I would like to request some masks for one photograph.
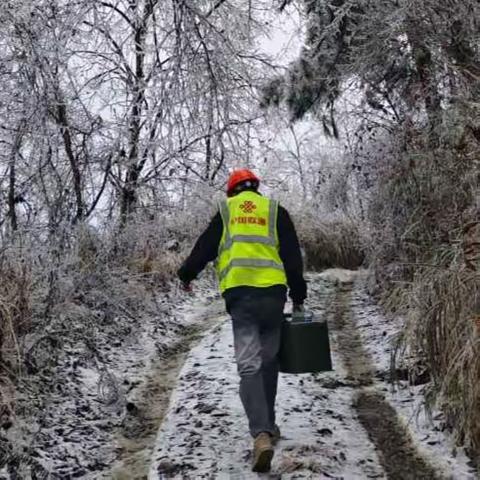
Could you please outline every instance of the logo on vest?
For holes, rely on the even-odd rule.
[[[230,220],[231,225],[242,224],[257,224],[255,225],[265,226],[267,223],[265,218],[253,217],[235,217]]]
[[[251,213],[258,207],[251,201],[245,201],[241,206],[240,204],[240,209],[245,213]]]

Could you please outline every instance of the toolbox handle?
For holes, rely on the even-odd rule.
[[[286,313],[284,314],[285,320],[294,323],[311,323],[319,320],[314,320],[314,313],[311,311],[304,311],[299,315],[295,315],[291,313]]]

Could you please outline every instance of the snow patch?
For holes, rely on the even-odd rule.
[[[353,283],[355,279],[366,274],[367,271],[365,270],[354,271],[345,269],[337,268],[332,268],[325,271],[319,274],[315,275],[315,278],[323,279],[324,280],[335,283]]]

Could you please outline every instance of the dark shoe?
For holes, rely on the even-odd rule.
[[[271,461],[273,457],[274,452],[273,448],[270,433],[262,432],[255,438],[254,443],[254,459],[252,469],[255,472],[259,472],[261,473],[270,471],[271,465]]]
[[[280,439],[281,438],[281,434],[280,429],[275,423],[274,430],[274,431],[271,435],[271,439],[272,445],[276,445]]]

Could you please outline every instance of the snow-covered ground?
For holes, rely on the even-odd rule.
[[[238,395],[238,379],[233,354],[231,325],[220,297],[206,281],[196,282],[194,294],[166,294],[156,298],[156,307],[138,320],[119,319],[113,324],[99,323],[93,332],[95,352],[73,334],[52,366],[26,377],[18,401],[17,420],[7,434],[17,449],[9,454],[18,468],[10,470],[6,467],[0,469],[0,480],[63,478],[132,480],[201,479],[237,480],[263,477],[250,472],[251,444],[246,419]],[[433,476],[389,476],[402,479],[435,478],[469,480],[477,477],[467,458],[443,429],[441,415],[434,412],[434,420],[429,421],[422,408],[422,386],[411,386],[401,380],[394,387],[387,382],[393,338],[400,327],[400,320],[386,319],[363,287],[364,274],[331,269],[321,274],[309,274],[309,306],[317,315],[326,316],[331,327],[331,343],[334,371],[320,374],[280,375],[277,417],[283,435],[276,449],[272,470],[262,478],[358,479],[387,478],[388,457],[361,415],[357,402],[360,393],[367,402],[371,391],[377,393],[376,401],[392,405],[399,422],[406,427],[418,456],[410,456],[410,462],[423,458],[438,473]]]
[[[334,292],[346,284],[350,301],[346,312],[357,327],[367,356],[371,356],[372,381],[364,386],[349,374],[350,365],[344,366],[344,352],[340,351],[338,325],[332,329],[331,337],[334,372],[310,375],[281,375],[277,400],[277,417],[282,433],[269,474],[260,475],[250,472],[251,444],[246,419],[237,393],[238,381],[233,354],[231,324],[226,316],[221,325],[214,327],[190,353],[179,376],[177,387],[171,399],[168,412],[158,434],[149,474],[149,480],[177,479],[226,479],[275,478],[348,479],[387,478],[378,449],[360,423],[354,405],[357,392],[378,392],[396,408],[400,423],[405,424],[420,458],[424,457],[435,472],[435,478],[468,479],[476,478],[467,458],[459,450],[455,450],[447,433],[441,431],[439,422],[428,423],[418,410],[421,399],[420,388],[408,389],[404,383],[394,391],[388,382],[376,377],[384,377],[390,366],[391,338],[400,327],[384,318],[362,287],[362,274],[338,270],[310,276],[310,306],[318,315],[326,315],[332,324],[337,307]],[[405,479],[428,478],[406,474]]]
[[[249,468],[251,444],[246,419],[237,393],[238,381],[233,355],[231,325],[227,319],[221,326],[210,331],[199,345],[192,350],[181,372],[177,388],[172,398],[169,411],[157,439],[157,447],[154,454],[149,476],[151,480],[166,478],[191,479],[239,479],[258,478]],[[342,385],[342,373],[323,374],[324,388],[313,375],[280,375],[277,415],[282,431],[282,438],[278,445],[271,472],[267,477],[280,478],[384,478],[377,456],[365,433],[355,419],[355,414],[351,406],[351,389]]]

